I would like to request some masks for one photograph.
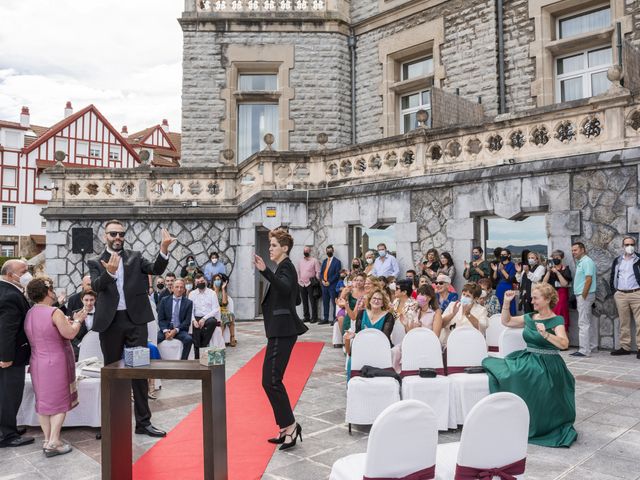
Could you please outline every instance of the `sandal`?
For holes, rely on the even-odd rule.
[[[74,449],[68,444],[64,443],[54,448],[49,447],[45,447],[44,450],[45,457],[49,458],[52,457],[62,455],[69,453]]]
[[[236,341],[235,337],[232,337],[230,340],[230,345],[231,347],[235,347],[237,345],[237,341]]]

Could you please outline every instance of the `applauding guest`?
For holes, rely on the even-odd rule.
[[[496,290],[496,294],[502,308],[504,305],[503,300],[504,294],[507,290],[511,290],[515,281],[516,268],[511,259],[511,253],[509,249],[502,249],[497,263],[492,263],[491,267],[493,271],[493,277],[494,281],[497,285]],[[516,306],[515,302],[510,303],[511,315],[515,315],[516,311]]]
[[[487,327],[488,320],[486,308],[478,303],[478,299],[482,291],[478,285],[474,283],[469,283],[464,285],[461,296],[460,301],[450,303],[444,312],[442,318],[443,327],[440,336],[441,344],[446,345],[450,333],[453,329],[468,326],[472,327],[484,333]]]
[[[554,313],[563,317],[565,322],[565,329],[568,333],[570,323],[569,300],[569,287],[572,280],[572,274],[570,268],[563,263],[564,253],[562,250],[554,250],[551,255],[551,260],[543,281],[553,286],[556,290],[558,294],[558,302],[554,309]]]
[[[523,292],[522,301],[523,309],[525,313],[529,313],[533,312],[533,309],[531,301],[531,290],[534,285],[542,281],[545,275],[546,271],[545,267],[541,263],[539,254],[535,252],[529,252],[527,255],[527,264],[516,264],[516,280],[520,283],[522,292]]]
[[[465,269],[463,275],[469,282],[478,283],[479,280],[483,278],[491,278],[491,268],[489,262],[483,258],[483,249],[479,246],[475,246],[472,251],[472,258],[470,262],[465,261],[464,264]]]
[[[163,298],[158,308],[158,319],[159,329],[157,339],[158,346],[162,342],[166,340],[178,339],[183,344],[181,359],[187,360],[193,343],[192,337],[188,332],[193,319],[193,304],[191,300],[185,296],[186,291],[185,287],[185,283],[183,279],[176,279],[173,286],[173,296]]]

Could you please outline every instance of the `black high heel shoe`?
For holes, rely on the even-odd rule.
[[[279,448],[279,450],[285,450],[291,448],[296,445],[297,439],[299,437],[301,442],[303,441],[301,433],[302,432],[302,428],[300,424],[296,424],[294,431],[290,434],[285,434],[283,438],[286,440],[286,437],[290,437],[292,441],[288,442],[284,441],[282,445]]]
[[[277,437],[271,438],[267,440],[269,443],[276,444],[283,444],[285,440],[285,433],[284,435],[285,430],[284,429],[279,431],[279,436]]]

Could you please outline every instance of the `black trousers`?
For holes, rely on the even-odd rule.
[[[25,365],[21,366],[13,366],[5,368],[0,368],[0,441],[9,441],[19,436],[17,429],[17,414],[22,401],[25,379]]]
[[[216,318],[210,318],[205,321],[204,327],[200,328],[193,327],[191,336],[192,336],[194,348],[194,354],[196,359],[199,359],[199,349],[202,347],[206,347],[210,342],[214,332],[217,325],[217,321]],[[203,317],[197,317],[196,315],[195,319],[199,321]]]
[[[263,366],[262,379],[262,385],[268,398],[273,410],[276,422],[281,429],[293,424],[295,421],[288,395],[282,380],[293,348],[298,336],[294,336],[269,338],[267,344]]]
[[[303,307],[304,321],[309,321],[310,319],[317,320],[318,318],[318,298],[313,295],[313,291],[311,286],[307,286],[305,287],[300,287],[301,298]]]
[[[105,365],[121,360],[125,346],[128,347],[140,346],[147,347],[148,329],[146,324],[139,325],[132,322],[127,311],[117,311],[114,320],[107,330],[99,334],[101,348],[104,358]],[[151,413],[148,402],[148,384],[146,379],[136,379],[132,381],[132,387],[134,399],[134,411],[136,422],[136,427],[144,427],[150,425]]]

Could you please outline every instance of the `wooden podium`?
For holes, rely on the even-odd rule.
[[[152,360],[150,365],[139,367],[126,367],[122,361],[110,364],[101,369],[102,431],[102,480],[132,480],[132,425],[131,379],[159,379],[200,380],[202,385],[204,474],[204,480],[228,480],[226,418],[225,365],[206,367],[193,360]]]

